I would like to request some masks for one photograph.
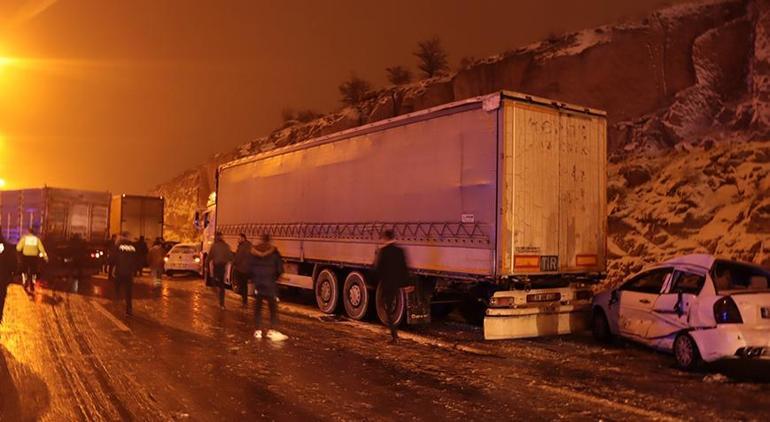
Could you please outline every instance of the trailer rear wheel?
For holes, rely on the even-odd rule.
[[[401,325],[405,318],[406,310],[406,300],[405,295],[401,289],[396,296],[396,302],[392,313],[393,323],[397,326]],[[376,310],[378,317],[382,324],[388,325],[388,312],[382,291],[382,285],[379,285],[376,292]]]
[[[324,313],[331,314],[335,312],[339,303],[339,282],[336,274],[331,270],[327,268],[320,271],[316,278],[315,287],[315,295],[318,308]]]
[[[370,294],[367,288],[364,275],[358,271],[353,271],[346,277],[343,289],[343,302],[346,313],[351,319],[358,320],[362,320],[367,314],[369,308],[370,298]]]

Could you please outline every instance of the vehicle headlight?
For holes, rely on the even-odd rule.
[[[164,262],[168,262],[169,261],[169,257],[167,256],[165,257],[164,258]]]
[[[200,263],[201,260],[199,256],[198,258],[197,255],[194,259],[194,260],[196,263]]]

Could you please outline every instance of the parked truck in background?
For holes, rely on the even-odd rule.
[[[122,194],[112,196],[110,212],[110,234],[118,235],[122,232],[128,232],[132,238],[144,237],[147,242],[151,242],[158,238],[163,238],[164,210],[164,197],[131,195]]]
[[[243,158],[218,167],[216,201],[196,220],[203,231],[204,255],[216,230],[221,232],[234,249],[240,232],[254,240],[269,232],[286,260],[286,273],[281,284],[313,290],[319,310],[331,314],[342,308],[349,318],[363,319],[374,309],[382,321],[386,312],[377,292],[377,280],[371,271],[382,230],[394,230],[399,243],[405,248],[418,289],[399,298],[396,321],[419,322],[429,319],[428,304],[444,311],[455,302],[471,321],[483,318],[486,339],[540,336],[581,330],[587,325],[591,298],[590,284],[602,279],[606,268],[606,115],[601,111],[510,92],[500,92],[420,111]]]
[[[96,269],[104,254],[109,234],[108,220],[110,205],[110,193],[48,187],[44,188],[0,191],[0,225],[6,238],[11,242],[18,242],[31,226],[40,236],[52,260],[57,261],[65,249],[69,240],[77,235],[86,242],[88,250],[87,262],[92,269]]]

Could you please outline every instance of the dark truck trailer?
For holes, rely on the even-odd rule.
[[[93,270],[98,268],[101,262],[109,235],[108,220],[111,194],[107,192],[102,192],[45,187],[44,188],[0,191],[0,224],[7,240],[16,244],[31,226],[42,240],[49,256],[48,274],[57,273],[72,259],[68,250],[68,242],[77,235],[86,242],[87,254],[84,258],[86,270]]]
[[[132,239],[144,237],[147,242],[151,242],[158,238],[163,238],[164,210],[164,197],[129,195],[123,194],[112,196],[110,219],[110,235],[118,235],[122,232],[128,232]]]

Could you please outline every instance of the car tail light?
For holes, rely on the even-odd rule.
[[[556,292],[554,293],[543,293],[527,294],[527,303],[536,302],[556,302],[561,300],[561,293]]]
[[[732,298],[728,296],[720,299],[714,304],[714,313],[715,319],[718,324],[739,324],[743,323],[741,315],[739,310]]]
[[[499,307],[510,307],[514,306],[515,302],[514,298],[512,297],[494,297],[490,299],[490,304],[489,306],[494,308]]]

